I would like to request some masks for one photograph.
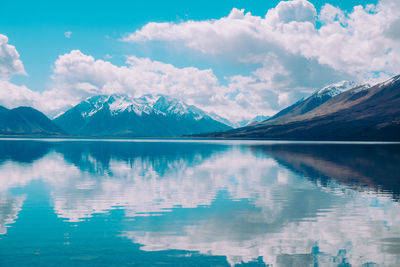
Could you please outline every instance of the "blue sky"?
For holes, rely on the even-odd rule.
[[[187,102],[237,121],[259,115],[271,115],[302,97],[329,84],[343,80],[353,80],[360,83],[381,81],[400,72],[400,1],[396,0],[318,0],[261,1],[243,0],[195,1],[23,1],[1,0],[0,5],[0,50],[10,51],[14,49],[19,53],[19,59],[15,55],[3,60],[7,66],[7,59],[13,59],[15,63],[22,64],[27,75],[21,75],[23,70],[8,70],[0,82],[0,105],[11,107],[22,104],[34,106],[51,116],[72,106],[86,97],[101,93],[126,93],[135,96],[145,93],[162,93],[181,98]]]
[[[32,89],[41,91],[45,90],[48,85],[52,65],[59,55],[78,49],[97,58],[102,58],[106,55],[115,55],[112,61],[116,64],[123,64],[125,54],[133,54],[167,62],[181,67],[188,66],[195,66],[201,68],[207,68],[212,67],[219,77],[240,73],[247,73],[252,69],[238,64],[233,66],[192,53],[189,57],[182,57],[172,49],[166,49],[157,44],[141,46],[122,43],[118,41],[125,33],[134,31],[149,22],[161,22],[194,20],[217,19],[228,15],[233,8],[245,9],[255,15],[264,16],[269,9],[274,7],[281,1],[275,0],[222,0],[184,1],[180,0],[170,1],[157,0],[139,1],[116,0],[112,1],[84,1],[80,0],[60,1],[43,0],[39,1],[30,1],[2,0],[0,4],[0,9],[4,11],[0,19],[0,25],[1,33],[7,35],[11,43],[17,48],[29,76],[16,76],[12,79],[18,84],[26,84]],[[371,3],[376,3],[376,0],[335,0],[325,1],[309,1],[314,4],[318,11],[326,2],[350,12],[355,5]],[[63,34],[71,30],[71,38],[67,39]]]

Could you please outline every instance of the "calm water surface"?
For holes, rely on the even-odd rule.
[[[150,141],[0,140],[0,266],[150,266],[155,265],[178,266],[231,266],[238,265],[261,266],[400,266],[400,144],[346,144],[271,142],[206,142]]]

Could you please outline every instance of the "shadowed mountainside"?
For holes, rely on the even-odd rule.
[[[332,98],[336,96],[349,89],[356,88],[363,88],[367,86],[357,86],[355,82],[343,81],[338,83],[332,84],[314,92],[312,95],[304,99],[304,98],[298,101],[294,104],[282,110],[276,114],[268,120],[268,124],[272,124],[281,123],[289,121],[295,121],[301,119],[302,115],[308,113],[317,108]]]
[[[161,95],[156,96],[150,95],[145,95],[139,98],[133,98],[126,95],[98,95],[85,100],[58,117],[53,121],[70,134],[84,136],[126,136],[149,137],[164,137],[179,136],[191,134],[225,130],[232,128],[210,117],[207,113],[196,107],[170,97]]]
[[[400,76],[397,76],[385,82],[372,87],[362,86],[354,88],[339,94],[331,98],[317,107],[310,110],[304,113],[298,112],[292,116],[287,116],[279,118],[276,117],[258,124],[223,132],[212,133],[198,136],[206,137],[227,138],[252,138],[275,139],[322,140],[400,140]]]
[[[42,113],[39,111],[30,107],[21,107],[15,108],[10,110],[0,106],[0,135],[40,135],[38,136],[61,135],[66,133],[60,128],[56,125]]]

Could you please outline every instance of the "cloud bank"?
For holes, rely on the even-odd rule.
[[[215,112],[233,118],[232,114],[240,114],[250,117],[257,112],[257,104],[264,107],[266,112],[271,112],[269,105],[259,99],[249,99],[246,92],[238,92],[237,87],[244,83],[246,85],[250,84],[249,78],[240,76],[230,77],[230,84],[223,87],[211,69],[203,70],[193,67],[178,68],[172,65],[157,61],[153,61],[148,58],[139,58],[135,56],[127,56],[125,66],[116,66],[109,62],[86,55],[77,49],[67,54],[60,56],[55,63],[54,72],[52,79],[54,83],[54,90],[61,92],[69,92],[69,96],[64,96],[72,102],[82,98],[97,94],[125,93],[137,97],[146,94],[163,94],[178,98],[211,112]],[[251,88],[259,90],[256,83]]]
[[[217,20],[195,21],[188,21],[180,23],[149,23],[140,29],[126,36],[122,41],[131,42],[168,41],[181,41],[188,47],[206,54],[225,55],[235,58],[239,61],[249,61],[253,63],[262,63],[278,65],[282,60],[277,63],[272,61],[267,55],[273,55],[279,57],[285,53],[289,56],[298,56],[308,61],[315,60],[320,67],[327,66],[334,70],[343,72],[361,79],[369,78],[373,75],[391,75],[399,71],[400,49],[399,38],[396,34],[400,28],[397,10],[400,6],[399,1],[389,0],[382,0],[377,5],[355,6],[352,12],[348,13],[329,4],[324,5],[318,15],[314,6],[306,0],[281,1],[276,7],[269,10],[264,17],[254,16],[249,12],[243,10],[233,9],[229,16]]]

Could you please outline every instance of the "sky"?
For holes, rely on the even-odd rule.
[[[236,0],[232,1],[121,1],[30,1],[0,0],[0,35],[0,104],[10,108],[22,105],[33,106],[51,117],[75,105],[87,97],[98,94],[122,93],[137,97],[147,93],[169,95],[234,121],[251,118],[257,115],[271,115],[318,89],[341,80],[352,80],[358,83],[375,83],[400,73],[400,0],[347,0],[309,1],[305,0],[275,1]]]

